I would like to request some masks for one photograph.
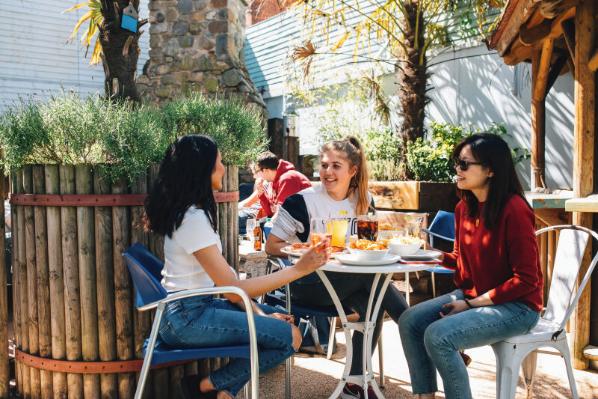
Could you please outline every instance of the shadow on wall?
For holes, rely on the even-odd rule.
[[[430,94],[431,102],[428,108],[428,119],[436,121],[442,121],[477,127],[489,126],[493,122],[505,124],[509,133],[511,144],[531,149],[531,122],[530,118],[531,96],[531,68],[526,63],[513,67],[504,64],[498,55],[489,53],[484,47],[480,46],[439,55],[429,61],[431,74],[430,83],[431,89]],[[573,79],[568,73],[557,80],[547,99],[546,124],[546,151],[547,185],[551,188],[571,188],[572,182],[573,103]],[[530,164],[529,160],[517,166],[525,187],[530,187]]]

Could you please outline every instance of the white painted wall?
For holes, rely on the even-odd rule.
[[[79,40],[67,43],[72,29],[85,10],[79,10],[69,13],[62,12],[83,0],[54,0],[50,1],[28,0],[0,0],[0,86],[0,114],[9,106],[23,98],[31,97],[43,100],[64,90],[72,90],[82,94],[103,93],[103,70],[101,65],[89,66],[89,58],[84,58],[85,48],[81,46]],[[149,37],[147,32],[141,36],[140,45],[142,50],[139,61],[138,74],[148,57]],[[147,5],[149,0],[142,0],[141,18],[147,17],[148,13]]]
[[[488,126],[493,122],[505,124],[511,136],[511,143],[526,148],[531,148],[531,128],[530,115],[531,93],[531,67],[525,63],[514,67],[505,65],[497,55],[489,52],[484,45],[470,48],[445,51],[429,60],[431,76],[429,83],[432,89],[429,93],[431,101],[427,109],[427,123],[432,121],[447,122],[480,128]],[[546,124],[546,162],[547,186],[552,189],[567,189],[572,187],[573,125],[574,116],[573,81],[571,74],[566,74],[558,78],[547,99]],[[322,107],[315,107],[311,109],[298,109],[297,132],[301,139],[301,153],[315,153],[317,147],[313,143],[317,133],[315,122],[322,111]],[[530,185],[530,161],[528,160],[518,166],[520,175],[527,189]],[[383,77],[385,92],[390,96],[396,88],[394,77],[390,74]]]
[[[430,61],[431,71],[430,85],[435,89],[430,92],[431,101],[427,110],[429,120],[442,121],[478,127],[488,126],[493,122],[505,124],[509,133],[514,136],[511,141],[525,148],[531,148],[531,122],[530,117],[531,95],[531,66],[523,63],[513,67],[504,64],[498,55],[489,53],[484,45],[472,48],[452,51],[436,57]],[[547,185],[552,189],[560,188],[564,189],[572,187],[573,123],[574,118],[573,81],[571,73],[558,78],[547,99],[546,124],[546,149]],[[528,161],[519,168],[529,188],[531,174]]]

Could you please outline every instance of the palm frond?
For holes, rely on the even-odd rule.
[[[81,38],[81,42],[86,48],[86,55],[95,37],[95,42],[90,62],[91,65],[101,62],[102,48],[101,43],[98,37],[100,26],[104,23],[104,18],[102,12],[102,5],[100,0],[88,0],[88,1],[80,3],[64,11],[65,12],[71,12],[85,7],[89,8],[78,20],[73,29],[70,36],[70,40],[73,40],[77,35],[84,24],[89,23]]]
[[[303,69],[304,77],[307,77],[309,75],[313,58],[317,53],[316,49],[314,45],[311,41],[307,41],[304,46],[299,46],[294,49],[291,55],[291,59],[295,62],[301,62],[303,65]]]

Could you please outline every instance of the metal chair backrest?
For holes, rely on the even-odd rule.
[[[433,247],[433,236],[451,242],[455,240],[455,218],[454,213],[444,211],[440,210],[437,213],[429,227],[426,231],[429,235],[430,239],[430,243]]]
[[[575,308],[584,289],[598,260],[598,253],[593,259],[583,279],[576,291],[576,285],[584,254],[591,236],[598,240],[598,233],[581,226],[571,225],[559,225],[541,229],[536,232],[536,236],[551,231],[560,230],[557,247],[546,309],[543,318],[560,324],[560,329],[564,329],[566,324]]]
[[[161,300],[167,296],[167,292],[162,286],[160,282],[160,272],[164,264],[157,258],[145,247],[142,244],[136,243],[125,251],[123,255],[133,282],[136,294],[135,305],[138,308],[142,308]]]

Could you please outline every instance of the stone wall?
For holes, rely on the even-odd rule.
[[[243,51],[246,4],[245,0],[149,0],[149,10],[150,58],[137,82],[142,98],[155,102],[160,102],[192,92],[201,92],[208,95],[229,96],[240,96],[246,100],[264,107],[263,100],[251,82],[244,64]]]

